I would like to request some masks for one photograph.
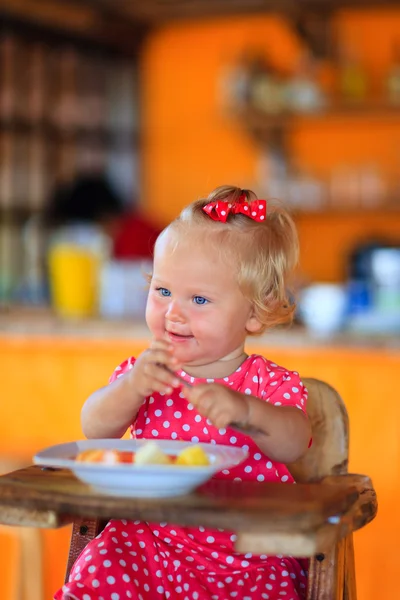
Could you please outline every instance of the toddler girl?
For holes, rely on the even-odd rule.
[[[119,438],[129,426],[133,438],[173,439],[240,446],[248,450],[248,458],[238,466],[221,471],[216,477],[249,481],[276,481],[293,483],[293,479],[285,464],[297,460],[306,450],[311,434],[305,410],[307,393],[297,373],[285,369],[258,355],[247,356],[244,348],[247,335],[261,335],[267,328],[291,319],[294,309],[287,296],[287,278],[297,260],[298,244],[293,222],[285,211],[267,208],[266,201],[257,199],[253,192],[229,186],[216,188],[207,198],[190,204],[159,236],[155,246],[153,267],[146,311],[146,320],[153,337],[150,347],[137,358],[129,358],[117,368],[108,385],[91,394],[82,409],[82,429],[88,438]],[[89,544],[75,563],[68,582],[55,596],[55,600],[107,600],[179,598],[183,600],[244,600],[304,598],[307,580],[299,561],[291,557],[241,554],[235,550],[235,533],[231,531],[179,526],[175,524],[113,521]],[[261,433],[247,435],[229,427],[234,422],[256,427]],[[166,367],[194,386],[189,390]]]

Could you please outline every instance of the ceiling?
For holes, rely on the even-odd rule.
[[[122,15],[132,21],[156,24],[172,19],[195,18],[222,15],[274,11],[292,13],[297,13],[302,10],[323,11],[337,10],[341,8],[354,8],[393,6],[400,6],[399,0],[79,0],[87,5],[95,6],[100,10],[106,10],[116,14]]]
[[[364,8],[369,7],[400,6],[400,0],[0,0],[0,17],[6,17],[88,38],[110,45],[130,55],[137,53],[143,39],[151,29],[172,20],[241,14],[267,13],[272,12],[284,14],[291,20],[299,35],[304,38],[316,54],[325,54],[329,44],[329,14],[342,8]]]
[[[285,15],[291,22],[298,35],[302,38],[316,56],[330,56],[333,50],[331,24],[329,17],[335,11],[346,8],[361,9],[371,7],[400,6],[400,0],[56,0],[60,2],[76,2],[99,11],[107,23],[112,19],[124,24],[124,28],[135,27],[141,39],[145,36],[150,29],[168,22],[181,19],[204,18],[214,16],[223,16],[239,14],[248,14],[273,12]],[[132,41],[132,33],[128,34],[128,46]]]

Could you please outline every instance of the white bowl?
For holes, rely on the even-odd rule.
[[[135,451],[148,440],[91,439],[52,446],[37,453],[33,459],[35,464],[44,466],[69,469],[82,481],[90,485],[98,491],[105,494],[129,497],[171,497],[188,493],[209,479],[213,474],[241,463],[248,455],[246,451],[239,447],[208,444],[204,443],[196,444],[202,447],[209,459],[211,465],[205,466],[156,465],[142,465],[128,464],[108,465],[100,463],[78,462],[74,458],[79,452],[89,449],[114,449],[128,451]],[[166,454],[177,455],[186,447],[196,445],[190,442],[162,440],[153,440]]]

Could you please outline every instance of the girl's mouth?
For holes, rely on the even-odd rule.
[[[170,340],[177,341],[186,341],[191,339],[195,336],[191,335],[184,335],[171,332],[167,331],[167,334]]]

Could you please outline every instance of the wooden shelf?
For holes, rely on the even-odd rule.
[[[233,114],[236,120],[242,122],[250,132],[258,137],[283,132],[299,125],[327,122],[333,120],[376,119],[382,121],[391,121],[394,119],[400,119],[400,107],[382,103],[367,103],[363,104],[340,104],[332,105],[324,109],[311,113],[304,113],[284,112],[274,115],[269,114],[257,109],[251,107],[236,111]]]
[[[288,207],[290,212],[295,219],[312,218],[329,217],[335,219],[342,219],[346,218],[353,219],[366,216],[372,219],[387,216],[395,219],[400,218],[400,198],[397,206],[391,205],[378,207],[369,209],[364,207],[354,208],[339,208],[327,207],[316,210],[300,210]],[[0,207],[0,224],[19,225],[23,225],[32,215],[41,215],[42,209],[38,208],[34,208],[24,205],[22,201],[14,206]]]
[[[106,147],[113,147],[117,145],[126,145],[137,144],[138,140],[138,133],[134,130],[99,127],[88,128],[82,127],[77,127],[67,128],[48,121],[31,121],[23,119],[0,119],[0,131],[8,131],[14,134],[31,134],[43,135],[47,138],[59,142],[68,141],[72,141],[83,144],[94,144]]]
[[[223,0],[183,0],[179,1],[139,0],[135,2],[131,0],[79,0],[80,3],[98,8],[107,9],[111,12],[132,22],[149,22],[153,24],[159,24],[171,20],[190,18],[200,18],[227,15],[276,12],[280,14],[284,13],[290,16],[299,10],[319,12],[339,10],[345,8],[362,9],[376,7],[398,6],[398,0],[298,0],[294,2],[285,0],[233,0],[229,1]]]
[[[289,137],[296,126],[310,126],[321,123],[321,129],[333,120],[338,121],[345,120],[365,120],[366,127],[370,127],[375,119],[385,123],[392,123],[396,121],[400,126],[400,107],[382,103],[374,103],[370,102],[358,105],[352,104],[335,104],[324,110],[310,114],[291,113],[287,112],[273,116],[249,107],[233,113],[235,118],[257,142],[261,146],[269,146],[281,155],[282,160],[286,160],[289,173],[291,161]],[[321,214],[340,217],[363,214],[371,216],[384,214],[396,216],[400,216],[400,196],[393,189],[394,194],[389,191],[380,207],[368,208],[360,206],[354,208],[328,207],[317,210],[309,210],[299,213],[294,208],[293,213],[300,216],[305,215],[309,216]],[[347,127],[349,135],[353,135],[351,128]]]
[[[133,21],[117,11],[109,8],[103,4],[101,0],[50,0],[42,6],[37,6],[30,0],[19,0],[19,2],[10,2],[10,0],[0,0],[0,11],[1,29],[14,32],[21,35],[25,39],[40,39],[50,46],[65,44],[71,44],[83,51],[94,51],[110,56],[124,56],[132,59],[137,56],[144,38],[148,31],[148,26],[141,20]]]
[[[294,218],[310,218],[314,217],[317,218],[323,216],[323,217],[340,218],[358,218],[361,216],[367,216],[372,219],[382,216],[391,216],[392,218],[396,218],[400,217],[400,198],[398,201],[398,206],[390,204],[390,205],[373,208],[358,207],[346,208],[338,208],[328,207],[317,210],[296,210],[294,209],[290,211]]]
[[[20,205],[10,206],[0,206],[0,225],[11,225],[20,226],[27,222],[30,218],[30,217],[41,214],[42,209],[35,207],[27,206],[21,201]]]

